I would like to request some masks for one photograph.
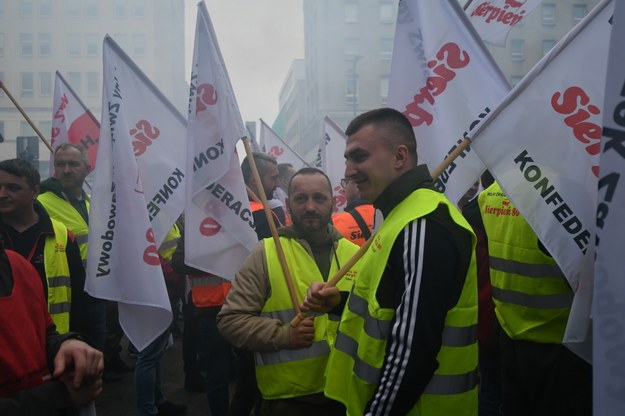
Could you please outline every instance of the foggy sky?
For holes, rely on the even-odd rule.
[[[244,121],[258,121],[260,117],[271,126],[278,113],[278,99],[280,89],[293,59],[304,57],[302,0],[204,0],[217,35],[218,41],[238,103]],[[189,78],[193,47],[197,7],[197,0],[185,0],[186,80]]]

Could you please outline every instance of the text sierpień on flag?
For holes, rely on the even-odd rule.
[[[388,105],[403,113],[411,123],[416,136],[419,163],[426,163],[431,172],[438,167],[465,137],[505,96],[509,89],[507,82],[456,0],[403,0],[399,4],[389,86]],[[452,202],[457,203],[483,172],[484,165],[469,147],[436,179],[436,185]]]
[[[593,301],[593,415],[615,416],[625,414],[623,365],[624,361],[623,354],[625,350],[625,303],[623,299],[625,292],[623,240],[625,233],[625,49],[625,1],[615,2],[612,26],[603,112],[603,134],[599,162],[600,168],[598,201],[596,221],[596,252]]]
[[[203,1],[198,4],[198,9],[189,101],[187,167],[189,178],[186,198],[185,219],[185,264],[230,280],[234,279],[234,274],[257,242],[246,190],[236,152],[236,142],[247,135],[206,7]]]
[[[57,70],[55,77],[55,81],[51,137],[51,147],[54,149],[64,143],[72,143],[84,147],[86,151],[91,171],[95,169],[97,153],[100,125],[96,118],[80,99],[61,75]],[[54,175],[54,166],[50,163],[50,176]]]
[[[92,296],[118,301],[120,324],[133,344],[140,350],[166,330],[171,321],[171,312],[157,248],[182,211],[184,204],[184,167],[186,122],[162,94],[110,37],[106,36],[103,43],[104,80],[103,87],[102,124],[90,215],[86,289]]]
[[[590,360],[590,351],[586,349],[592,292],[595,216],[597,197],[598,155],[600,150],[602,111],[604,99],[612,3],[603,1],[554,47],[524,78],[473,134],[472,149],[484,162],[504,191],[530,225],[564,273],[575,294],[564,339],[565,344],[581,356]]]
[[[480,36],[484,41],[499,47],[505,46],[506,41],[508,34],[512,27],[522,22],[541,2],[541,0],[489,0],[485,1],[473,1],[466,10],[466,14]]]

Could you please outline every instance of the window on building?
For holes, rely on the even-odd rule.
[[[21,33],[20,36],[20,55],[25,57],[32,56],[33,56],[33,34],[31,33]]]
[[[392,2],[382,1],[379,5],[379,22],[383,24],[390,24],[394,23],[395,19],[395,7]]]
[[[359,13],[358,4],[353,1],[349,1],[345,3],[345,23],[357,23],[359,19]]]
[[[585,4],[574,4],[573,7],[572,11],[573,17],[573,21],[574,23],[578,23],[580,21],[586,16],[587,12],[587,5]]]
[[[357,74],[350,71],[346,75],[346,104],[356,104],[358,99],[358,92],[359,88],[358,78]]]
[[[0,33],[0,57],[3,56],[4,56],[5,46],[5,38],[4,33]]]
[[[28,97],[32,97],[34,94],[34,76],[33,72],[21,72],[20,74],[21,96]]]
[[[34,0],[20,0],[19,9],[19,13],[20,17],[25,18],[29,18],[34,16]]]
[[[67,43],[68,55],[74,57],[79,56],[81,55],[80,34],[72,33],[71,33],[67,35]]]
[[[115,0],[114,9],[114,17],[119,18],[125,18],[127,14],[127,0]]]
[[[5,11],[5,0],[0,0],[0,18],[4,17]]]
[[[78,94],[80,94],[81,90],[81,73],[79,72],[68,72],[68,76],[67,81],[72,89]]]
[[[386,106],[387,102],[389,85],[389,76],[380,76],[380,90],[381,104]]]
[[[128,39],[126,34],[118,33],[113,35],[113,38],[118,45],[125,51],[129,50],[128,49]]]
[[[87,83],[87,94],[90,96],[98,96],[100,93],[100,87],[99,83],[100,77],[98,72],[88,72],[86,73]]]
[[[524,60],[524,40],[522,39],[511,39],[510,47],[511,59],[513,61],[520,61]]]
[[[551,26],[555,25],[555,21],[556,5],[553,3],[543,3],[542,6],[541,16],[542,24],[545,26]]]
[[[66,12],[68,17],[71,18],[79,18],[81,15],[81,5],[80,0],[67,0],[67,7]]]
[[[51,96],[52,94],[52,73],[50,72],[39,72],[39,82],[40,88],[39,93],[40,91],[40,96]]]
[[[393,43],[393,39],[391,38],[383,38],[379,40],[380,57],[384,60],[390,60],[392,57]]]
[[[133,34],[132,37],[132,48],[134,56],[145,56],[146,52],[146,38],[144,34]]]
[[[87,34],[85,35],[86,43],[86,52],[87,56],[98,56],[99,54],[99,38],[97,34]]]
[[[345,38],[344,43],[344,50],[346,58],[348,58],[352,57],[356,55],[360,55],[360,42],[359,38]]]
[[[98,1],[100,0],[86,0],[85,3],[85,16],[89,18],[94,18],[98,16]]]
[[[38,46],[39,56],[51,56],[52,52],[51,50],[52,46],[52,33],[38,33]]]
[[[46,18],[51,17],[52,13],[52,0],[39,0],[38,14],[40,18],[41,17]]]
[[[544,39],[542,42],[542,56],[544,56],[555,46],[556,42],[556,40],[552,39]]]
[[[144,18],[146,13],[146,4],[145,0],[134,0],[132,7],[132,13],[133,17],[138,18]]]

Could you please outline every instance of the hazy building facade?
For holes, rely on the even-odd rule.
[[[103,70],[102,47],[104,36],[109,34],[173,103],[184,114],[189,93],[185,80],[184,57],[184,0],[0,0],[0,78],[44,136],[49,140],[51,125],[55,71],[59,70],[75,92],[99,120],[101,112]],[[15,137],[36,135],[6,95],[0,91],[0,132],[4,140],[0,145],[0,159],[12,158],[19,154]],[[46,174],[50,153],[43,143],[38,143],[40,171]]]
[[[371,109],[386,105],[395,28],[398,0],[303,0],[305,45],[304,74],[291,69],[286,79],[280,95],[280,113],[273,128],[307,161],[314,162],[320,138],[323,118],[328,116],[344,129],[355,115]],[[511,84],[515,84],[578,22],[597,4],[599,0],[544,0],[523,22],[511,30],[505,48],[488,47],[492,54]],[[461,6],[467,2],[460,1]]]

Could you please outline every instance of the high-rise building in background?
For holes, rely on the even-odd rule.
[[[280,112],[273,126],[274,130],[308,161],[313,163],[321,136],[323,117],[328,116],[344,129],[354,116],[368,110],[386,105],[398,0],[304,0],[305,59],[294,61],[280,92]],[[512,85],[516,84],[559,40],[597,4],[600,0],[553,0],[543,2],[528,16],[509,33],[505,48],[488,47],[493,56]]]
[[[184,63],[184,1],[177,0],[0,0],[0,78],[46,138],[50,136],[54,87],[54,73],[59,70],[75,92],[99,120],[101,112],[102,88],[102,41],[107,33],[114,39],[182,113],[186,114],[188,95]],[[4,140],[0,145],[0,160],[17,156],[32,142],[18,137],[32,137],[36,134],[4,93],[0,90],[0,133]],[[38,140],[39,171],[47,175],[49,159],[49,150]]]

